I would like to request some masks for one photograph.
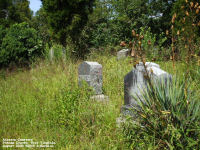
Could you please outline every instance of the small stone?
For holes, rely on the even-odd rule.
[[[49,52],[49,57],[50,61],[53,61],[54,55],[54,49],[52,47]]]
[[[125,58],[129,55],[131,50],[129,49],[123,49],[117,52],[117,60],[119,60]]]

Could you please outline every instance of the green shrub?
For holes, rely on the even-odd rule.
[[[63,49],[64,49],[62,45],[55,44],[57,45],[53,45],[53,47],[52,47],[54,51],[54,56],[52,56],[56,59],[54,60],[58,60],[57,61],[62,59],[63,57]]]
[[[0,51],[0,65],[8,65],[12,62],[16,63],[17,64],[23,64],[31,61],[38,56],[41,56],[42,52],[42,45],[37,35],[37,31],[35,29],[31,28],[30,28],[28,24],[24,22],[25,23],[16,24],[12,25],[7,31],[7,33],[3,39]]]
[[[2,44],[3,38],[4,38],[6,33],[6,29],[1,25],[0,26],[0,46]]]
[[[65,47],[61,46],[63,45],[57,44],[54,43],[54,45],[53,43],[51,49],[47,43],[44,50],[44,52],[45,58],[51,61],[58,62],[58,64],[61,60],[63,63],[63,60],[68,60],[72,59],[72,52],[74,52],[70,50],[74,48],[72,44],[70,46],[70,44]]]
[[[145,149],[149,148],[156,149],[199,149],[200,145],[200,110],[199,91],[191,91],[189,84],[189,82],[181,81],[174,77],[172,81],[165,82],[160,82],[157,84],[152,84],[152,86],[148,91],[144,92],[143,98],[144,102],[138,100],[141,107],[134,110],[138,115],[138,122],[134,124],[130,121],[127,125],[124,130],[127,135],[127,139],[131,145],[135,149]]]
[[[162,54],[168,55],[167,51],[163,52],[164,50],[163,44],[166,42],[167,38],[168,37],[165,37],[164,33],[162,33],[158,35],[154,34],[151,32],[151,28],[141,27],[140,30],[140,35],[144,36],[143,37],[142,41],[141,39],[142,45],[141,45],[142,47],[145,52],[147,58],[157,58],[155,59],[160,60],[162,59],[161,54],[164,55]]]
[[[95,47],[105,46],[110,44],[112,39],[112,35],[110,29],[109,29],[107,24],[105,23],[102,23],[98,24],[95,31],[93,31],[91,42]]]

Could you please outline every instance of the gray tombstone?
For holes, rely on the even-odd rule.
[[[49,57],[50,61],[53,61],[54,55],[54,51],[53,47],[52,47],[49,52]]]
[[[97,62],[93,62],[85,61],[84,62],[80,64],[78,68],[79,80],[79,84],[80,86],[83,80],[87,82],[89,86],[93,88],[95,92],[96,95],[98,95],[102,94],[102,65]]]
[[[145,77],[145,76],[147,72],[149,76],[154,82],[152,83],[156,84],[156,81],[161,80],[165,80],[165,81],[169,79],[171,80],[171,75],[161,69],[159,65],[155,63],[150,62],[146,62],[145,64],[147,71],[146,73],[144,66],[142,62],[140,62],[140,63],[136,65],[136,67],[125,76],[124,81],[124,104],[125,104],[122,108],[122,113],[125,114],[129,114],[129,109],[134,107],[138,107],[138,101],[135,99],[138,98],[141,100],[143,99],[142,96],[144,91],[147,90],[147,80]]]
[[[129,49],[123,49],[117,52],[117,60],[119,60],[125,58],[129,55],[131,50]]]
[[[56,59],[56,56],[54,48],[52,47],[49,51],[49,57],[50,61],[54,61],[52,60]],[[62,48],[61,55],[62,55],[62,59],[65,60],[66,60],[66,49],[64,48]]]

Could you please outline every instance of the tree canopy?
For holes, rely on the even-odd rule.
[[[23,21],[28,22],[30,21],[32,16],[32,12],[29,7],[29,1],[27,0],[0,0],[0,23],[7,27],[11,25],[11,24],[25,22]]]
[[[76,40],[77,37],[80,33],[82,29],[87,22],[88,18],[88,15],[92,12],[93,4],[94,0],[64,0],[66,1],[60,0],[42,0],[43,7],[46,12],[48,17],[48,21],[50,28],[51,34],[54,40],[55,40],[60,43],[64,46],[66,45],[66,39],[68,36],[72,38],[72,40]]]

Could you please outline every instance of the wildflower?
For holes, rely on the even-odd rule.
[[[194,7],[195,8],[197,8],[199,4],[198,2],[197,2]]]
[[[178,29],[177,34],[178,35],[180,35],[180,31]]]
[[[121,41],[120,46],[125,47],[126,45],[127,44],[123,41]]]
[[[172,21],[173,24],[175,22],[175,18],[173,16]]]
[[[185,19],[186,21],[185,17],[184,17],[182,22],[185,23]]]
[[[132,47],[132,42],[130,40],[129,44],[129,47]]]
[[[196,9],[196,14],[198,14],[199,13],[199,9]]]
[[[187,48],[188,47],[185,43],[185,48]]]
[[[138,42],[139,46],[141,46],[141,41]]]
[[[166,35],[169,35],[169,31],[167,29],[166,31]]]
[[[187,11],[184,13],[188,16],[189,16],[189,12]]]
[[[148,41],[148,45],[151,45],[151,41],[149,39]]]
[[[132,30],[132,34],[134,38],[136,34],[135,30]]]
[[[195,5],[193,4],[195,3],[191,2],[190,3],[191,8]]]
[[[188,0],[185,0],[186,3],[188,3]]]
[[[176,13],[175,13],[172,18],[172,23],[174,23],[176,18]]]
[[[175,13],[172,18],[172,23],[174,23],[176,18],[176,13]]]
[[[175,42],[175,40],[172,36],[172,42]]]

